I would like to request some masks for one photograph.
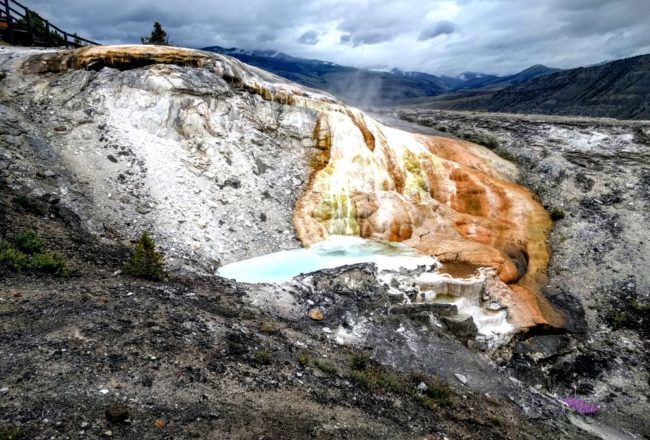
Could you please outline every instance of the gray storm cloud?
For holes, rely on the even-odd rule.
[[[435,38],[441,35],[452,34],[455,30],[455,24],[448,20],[442,20],[424,29],[420,34],[417,41],[424,41]]]
[[[649,0],[451,0],[403,0],[396,2],[381,0],[312,0],[242,0],[235,2],[220,0],[187,0],[181,4],[176,0],[42,0],[20,0],[26,5],[66,30],[103,43],[136,43],[150,32],[153,21],[160,21],[175,45],[191,47],[221,46],[284,51],[295,56],[320,59],[360,67],[391,67],[442,74],[456,74],[466,70],[497,74],[513,73],[538,63],[564,68],[591,64],[650,52],[650,33],[646,30],[650,7]]]
[[[354,34],[349,36],[348,41],[354,47],[365,45],[371,45],[378,44],[384,42],[389,41],[394,37],[390,34],[385,32],[368,32],[366,33]]]
[[[308,45],[314,45],[318,43],[319,41],[318,33],[316,31],[310,30],[311,31],[304,32],[297,40],[298,43]]]

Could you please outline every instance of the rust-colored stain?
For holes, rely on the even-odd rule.
[[[52,53],[47,53],[30,57],[30,63],[23,68],[33,73],[60,72],[72,69],[98,69],[102,67],[112,67],[120,69],[135,68],[153,64],[170,64],[194,67],[202,67],[208,58],[205,54],[192,50],[163,46],[149,46],[145,45],[139,46],[95,46]]]
[[[359,118],[354,112],[346,111],[355,126],[362,122],[375,141],[370,168],[349,176],[348,195],[354,204],[359,233],[362,237],[398,241],[462,268],[491,267],[496,270],[496,278],[491,281],[493,290],[506,289],[510,320],[521,328],[543,325],[563,327],[564,319],[539,292],[546,281],[546,269],[549,258],[547,236],[551,226],[549,215],[527,190],[509,180],[500,168],[504,161],[478,145],[451,139],[394,133],[372,120]],[[332,168],[341,164],[331,163],[324,167],[320,160],[308,187],[294,209],[294,223],[300,240],[308,246],[327,237],[326,217],[312,216],[313,209],[326,197],[327,180],[332,178]],[[333,138],[342,139],[329,133],[328,151],[342,148],[362,152],[364,145],[355,144],[333,145]],[[322,113],[315,131],[321,132],[327,119]],[[371,137],[363,136],[364,144]],[[339,150],[337,158],[344,157]],[[375,183],[385,179],[380,186]],[[329,132],[337,127],[328,127]]]
[[[349,110],[347,110],[346,113],[357,127],[361,133],[363,137],[365,143],[370,151],[374,151],[375,147],[375,137],[366,125],[362,114],[358,113],[356,114]]]

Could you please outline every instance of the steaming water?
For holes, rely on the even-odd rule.
[[[421,254],[415,250],[399,243],[388,243],[370,240],[349,236],[331,236],[327,239],[308,248],[287,250],[261,256],[233,263],[223,266],[217,270],[217,274],[223,277],[234,279],[241,282],[256,283],[277,283],[287,281],[300,274],[358,263],[375,263],[379,270],[398,270],[402,268],[413,270],[422,265],[432,266],[438,263],[435,258]]]

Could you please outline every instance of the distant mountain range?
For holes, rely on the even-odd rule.
[[[567,70],[551,68],[537,64],[513,75],[497,76],[473,72],[466,72],[454,77],[398,70],[372,70],[355,68],[324,61],[294,57],[277,51],[246,50],[211,46],[203,49],[231,56],[306,86],[327,91],[350,104],[361,106],[409,105],[452,110],[476,110],[481,111],[610,117],[624,119],[650,119],[650,54]]]
[[[559,115],[574,115],[628,119],[650,119],[650,55],[642,55],[587,67],[565,70],[494,91],[483,90],[451,94],[419,100],[419,104],[428,107],[461,110],[479,110],[495,112],[529,113]]]
[[[295,57],[281,52],[264,50],[246,50],[216,46],[212,46],[202,49],[234,57],[246,63],[266,70],[306,86],[327,91],[343,100],[356,105],[393,105],[461,90],[490,89],[501,88],[552,73],[559,70],[540,65],[533,66],[517,74],[503,77],[471,72],[466,72],[456,77],[434,75],[421,72],[402,71],[395,69],[385,71],[361,69],[318,60]]]

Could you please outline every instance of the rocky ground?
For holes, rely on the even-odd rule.
[[[122,244],[101,242],[78,226],[78,222],[41,201],[22,198],[2,187],[0,235],[10,237],[27,228],[37,231],[48,249],[61,253],[71,270],[70,278],[2,272],[0,286],[0,439],[87,438],[392,438],[473,439],[479,430],[483,438],[591,438],[569,423],[568,411],[548,397],[531,393],[442,332],[428,332],[413,324],[408,316],[388,316],[371,267],[363,266],[342,271],[365,282],[356,290],[336,285],[337,273],[322,274],[314,283],[319,289],[286,287],[307,312],[310,304],[323,304],[324,321],[314,321],[304,316],[279,316],[253,304],[259,286],[240,285],[217,278],[175,278],[159,283],[142,281],[120,273],[131,251]],[[373,336],[363,345],[341,345],[324,330],[344,319],[341,310],[375,314]],[[431,347],[437,361],[426,362],[412,352],[407,363],[405,338],[421,349]],[[433,374],[446,369],[446,376]]]

